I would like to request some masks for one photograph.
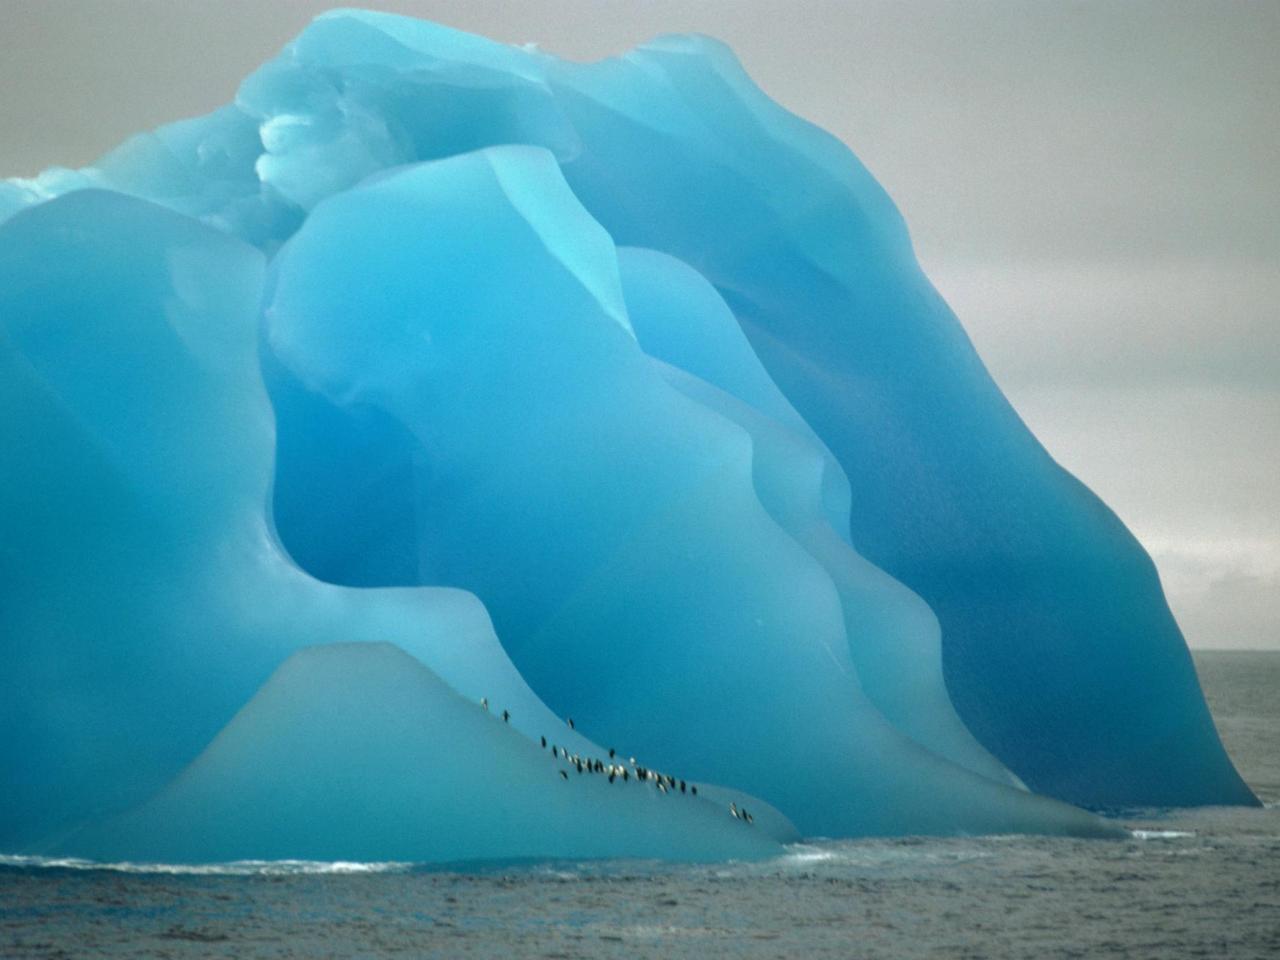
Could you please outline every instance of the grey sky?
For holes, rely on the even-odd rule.
[[[658,33],[697,30],[729,41],[764,90],[845,140],[885,185],[906,216],[925,268],[959,315],[993,373],[1050,451],[1106,499],[1151,550],[1188,639],[1196,646],[1280,646],[1280,108],[1280,4],[1215,2],[764,2],[493,2],[489,0],[407,0],[366,5],[420,16],[575,58],[607,56]],[[232,98],[238,81],[330,3],[164,0],[0,0],[0,174],[29,174],[46,165],[85,163],[132,132],[212,108]]]

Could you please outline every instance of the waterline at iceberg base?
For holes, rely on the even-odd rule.
[[[89,168],[0,183],[0,583],[0,849],[14,853],[175,862],[269,859],[452,861],[524,857],[757,858],[801,836],[1009,833],[1115,836],[1119,826],[1081,808],[1256,803],[1223,752],[1150,560],[1116,517],[1040,448],[988,376],[956,320],[920,271],[894,205],[844,145],[765,98],[722,45],[703,37],[663,37],[615,59],[580,65],[402,17],[342,9],[320,17],[219,111],[136,136]]]

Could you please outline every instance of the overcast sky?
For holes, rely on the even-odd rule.
[[[998,381],[1047,448],[1115,508],[1153,554],[1182,627],[1194,647],[1280,647],[1280,60],[1280,3],[1164,2],[731,2],[494,2],[490,0],[405,0],[365,5],[417,15],[581,60],[609,55],[659,33],[697,30],[729,41],[759,84],[783,104],[836,133],[861,157],[902,208],[926,270],[960,317]],[[30,174],[49,164],[84,164],[132,132],[210,109],[231,99],[239,80],[330,4],[304,0],[0,0],[0,175]]]

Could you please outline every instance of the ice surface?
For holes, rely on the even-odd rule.
[[[780,854],[782,846],[759,822],[734,819],[728,804],[702,793],[659,790],[655,782],[601,772],[580,773],[574,764],[523,736],[494,713],[463,697],[414,658],[391,644],[330,644],[294,653],[194,762],[161,793],[133,811],[96,825],[64,841],[69,850],[101,860],[128,858],[157,862],[200,862],[243,859],[365,860],[444,862],[486,859],[632,857],[715,860]]]
[[[1113,515],[1046,455],[990,380],[955,319],[919,271],[895,207],[844,146],[766,99],[723,46],[701,37],[664,37],[616,59],[580,65],[398,16],[339,10],[319,18],[219,111],[135,137],[90,167],[0,183],[0,505],[0,782],[0,847],[125,856],[187,857],[340,856],[351,858],[608,854],[728,856],[739,835],[683,815],[662,823],[594,788],[565,797],[535,778],[546,729],[583,756],[606,744],[706,786],[707,800],[755,805],[768,842],[802,833],[1108,832],[1109,826],[1045,795],[1095,805],[1252,801],[1221,748],[1149,559]],[[505,811],[517,783],[531,817],[579,816],[599,828],[558,848],[521,846],[483,817],[442,830],[466,806]],[[369,668],[323,736],[302,711],[344,671]],[[406,735],[394,749],[369,746],[411,714],[460,729],[457,737]],[[354,826],[283,830],[298,789],[311,819]],[[341,813],[376,800],[393,822],[358,825]],[[347,784],[357,756],[376,765],[375,787]],[[502,729],[476,710],[481,696],[512,714]],[[279,760],[295,736],[310,752],[293,768]],[[252,818],[233,802],[254,789]],[[212,839],[198,850],[183,823]],[[352,652],[351,640],[395,644]]]

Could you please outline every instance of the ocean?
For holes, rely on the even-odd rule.
[[[1207,958],[1241,960],[1280,958],[1280,653],[1217,652],[1196,654],[1197,666],[1220,732],[1240,771],[1267,805],[1262,809],[1133,810],[1121,819],[1133,833],[1123,841],[1084,841],[1033,837],[923,838],[805,843],[772,862],[689,866],[631,861],[488,864],[464,869],[430,869],[408,864],[250,863],[181,868],[0,857],[0,958],[402,958],[525,957],[558,958],[949,958]]]

